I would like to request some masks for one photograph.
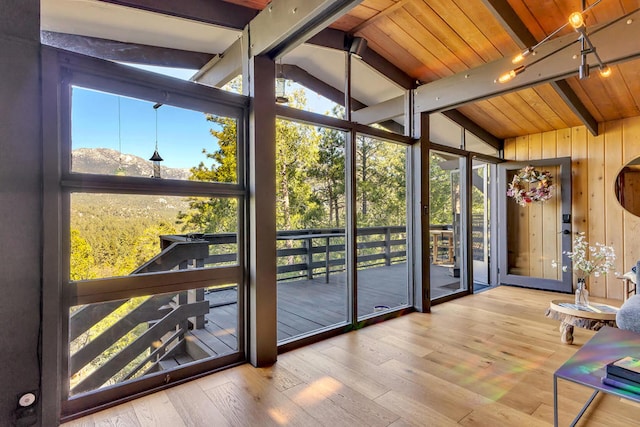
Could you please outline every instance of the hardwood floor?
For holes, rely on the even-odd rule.
[[[368,327],[280,355],[274,367],[258,369],[243,365],[144,397],[65,424],[66,427],[85,426],[317,426],[321,425],[340,426],[550,426],[553,420],[553,372],[595,333],[576,327],[574,345],[560,344],[558,322],[543,316],[548,303],[560,294],[507,287],[498,288],[435,306],[430,314],[415,313]],[[640,426],[640,406],[608,395],[598,397],[583,417],[580,426]],[[568,425],[591,394],[591,390],[576,384],[559,381],[560,425]]]

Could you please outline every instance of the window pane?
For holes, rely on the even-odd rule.
[[[276,101],[289,107],[340,118],[344,118],[344,97],[341,93],[345,86],[345,52],[309,44],[302,44],[283,56],[277,63],[276,84]]]
[[[357,137],[356,160],[356,197],[357,227],[356,231],[357,251],[358,317],[365,316],[377,312],[405,306],[409,303],[409,294],[406,237],[407,202],[406,179],[406,159],[407,147],[400,145],[361,135]]]
[[[440,113],[439,113],[429,115],[429,131],[430,133],[429,138],[431,142],[455,148],[462,148],[462,127],[447,117]]]
[[[474,160],[472,172],[472,184],[471,188],[472,206],[472,237],[471,241],[472,249],[472,262],[474,286],[474,292],[483,289],[487,286],[491,285],[490,276],[490,237],[491,229],[490,192],[491,180],[490,165],[484,162]]]
[[[227,355],[238,351],[238,284],[228,284],[219,286],[195,289],[182,292],[140,297],[71,307],[69,311],[69,364],[70,396],[75,395],[164,371],[168,371],[195,362]]]
[[[464,180],[464,168],[466,159],[456,155],[432,150],[430,154],[430,195],[429,199],[430,225],[430,276],[431,298],[434,299],[467,289],[462,277],[461,238],[462,209],[463,197],[461,184]]]
[[[345,133],[331,129],[312,126],[285,120],[277,120],[277,155],[276,159],[277,209],[278,331],[278,341],[287,340],[337,324],[344,324],[347,320],[348,298],[345,267]]]
[[[404,108],[406,91],[395,83],[378,72],[362,60],[353,55],[351,60],[352,66],[352,117],[353,121],[371,126],[401,135],[409,135],[409,130],[405,126]],[[368,107],[375,107],[383,103],[392,103],[386,105],[384,119],[380,115],[380,109],[371,113]],[[394,111],[395,117],[388,118],[389,110]]]
[[[140,177],[157,176],[168,179],[237,183],[237,165],[236,156],[237,144],[235,119],[142,100],[78,87],[72,87],[72,137],[71,172]],[[156,162],[152,161],[156,152],[159,156]]]
[[[499,156],[499,150],[484,141],[472,133],[465,129],[465,150],[497,157]]]
[[[70,244],[71,248],[70,267],[70,280],[80,280],[102,278],[150,272],[219,266],[238,263],[237,253],[238,249],[237,242],[238,200],[229,198],[206,198],[165,196],[78,193],[72,193],[71,200]]]

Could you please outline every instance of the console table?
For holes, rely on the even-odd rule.
[[[593,393],[571,424],[571,427],[575,426],[594,399],[601,392],[613,395],[640,403],[640,394],[633,393],[622,389],[602,384],[602,378],[605,374],[605,365],[626,356],[640,354],[640,334],[607,326],[604,326],[568,360],[554,373],[553,385],[554,401],[554,426],[558,427],[558,379],[574,382],[593,389]]]

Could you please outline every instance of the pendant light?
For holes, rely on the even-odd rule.
[[[275,91],[276,99],[276,103],[281,104],[287,104],[289,101],[286,95],[286,78],[283,70],[282,61],[280,58],[280,62],[278,67],[278,71],[276,79],[276,87]]]
[[[536,53],[536,49],[545,43],[565,28],[569,27],[579,34],[575,41],[580,43],[580,57],[581,61],[578,71],[578,76],[581,80],[589,77],[590,71],[590,66],[587,59],[588,55],[592,54],[597,62],[601,76],[606,78],[610,76],[612,72],[609,66],[603,62],[591,40],[588,34],[585,21],[587,11],[591,10],[595,6],[600,3],[601,0],[596,1],[587,7],[585,0],[582,0],[582,10],[571,13],[567,20],[562,25],[539,42],[535,46],[528,47],[518,54],[512,60],[512,64],[518,64],[522,62],[529,56],[534,56]],[[521,65],[499,76],[495,81],[497,83],[505,83],[510,81],[529,67],[557,52],[557,50],[526,64]],[[619,17],[614,22],[624,19],[626,15]]]

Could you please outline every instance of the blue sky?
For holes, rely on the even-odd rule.
[[[107,148],[118,150],[120,146],[123,154],[132,154],[148,160],[154,152],[156,137],[156,112],[153,108],[154,103],[80,88],[74,88],[73,95],[72,128],[73,149],[82,148]],[[163,166],[179,168],[189,168],[195,166],[206,159],[202,152],[203,147],[212,152],[218,148],[216,140],[210,133],[212,123],[206,121],[204,113],[175,107],[168,105],[163,105],[157,109],[158,119],[157,139],[159,153],[164,158]],[[157,67],[144,67],[151,70],[161,72],[187,80],[195,71],[181,70],[161,69]]]
[[[73,93],[72,126],[72,148],[108,148],[148,159],[153,154],[156,138],[156,112],[153,108],[154,103],[75,87]],[[163,166],[177,168],[189,168],[197,165],[202,161],[209,162],[202,153],[204,147],[210,152],[217,150],[217,141],[210,133],[213,123],[206,121],[204,113],[175,107],[168,105],[163,105],[157,109],[158,124],[157,131],[158,151],[164,160]],[[322,113],[331,109],[331,103],[317,94],[308,92],[307,97],[310,110]],[[188,79],[194,74],[195,70],[183,70],[158,67],[140,67],[148,70],[165,74],[184,79]],[[288,86],[292,90],[299,85]]]

